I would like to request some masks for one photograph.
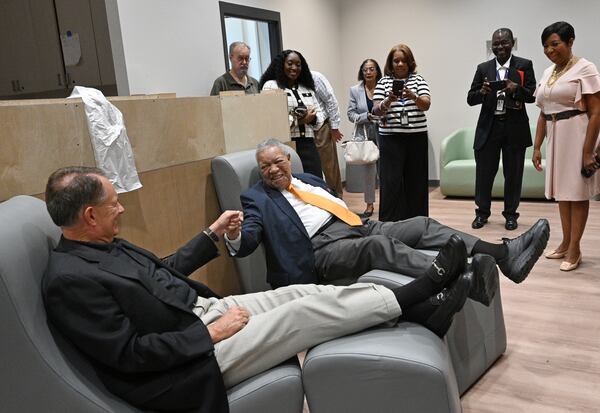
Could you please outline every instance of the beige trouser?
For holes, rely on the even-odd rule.
[[[223,375],[226,387],[230,388],[246,379],[277,365],[302,351],[320,343],[345,335],[397,318],[401,315],[401,310],[392,292],[385,287],[372,284],[356,284],[346,287],[308,284],[310,285],[295,285],[264,292],[226,297],[222,299],[199,297],[194,311],[206,325],[218,319],[230,306],[240,306],[246,308],[251,314],[248,324],[239,332],[215,345],[215,355]]]
[[[336,143],[331,134],[331,126],[329,120],[326,120],[321,128],[315,132],[314,140],[321,160],[321,165],[327,185],[334,190],[340,197],[343,193],[342,183],[337,152],[337,148]]]

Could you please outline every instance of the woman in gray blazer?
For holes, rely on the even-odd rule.
[[[376,143],[378,142],[378,117],[371,113],[373,105],[373,95],[377,82],[382,76],[381,70],[377,62],[373,59],[366,59],[361,65],[359,69],[358,76],[359,83],[350,88],[350,95],[347,113],[348,119],[355,124],[354,129],[353,140],[363,141],[368,139]],[[369,217],[373,215],[374,209],[375,193],[377,169],[377,162],[370,164],[364,165],[364,198],[367,205],[365,210],[362,216]]]

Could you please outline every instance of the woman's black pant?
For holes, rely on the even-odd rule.
[[[428,137],[427,132],[379,134],[380,162],[380,198],[379,221],[396,221],[403,220],[418,216],[428,216]]]

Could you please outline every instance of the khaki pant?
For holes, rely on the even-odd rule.
[[[221,299],[199,297],[194,311],[206,325],[219,318],[230,306],[240,306],[246,308],[251,314],[248,324],[239,332],[215,345],[215,356],[222,372],[226,387],[230,388],[246,379],[275,366],[304,350],[323,342],[367,328],[401,316],[401,310],[392,292],[383,286],[368,284],[355,284],[346,286],[310,285],[295,285],[258,293],[232,296]]]
[[[336,191],[339,196],[343,195],[343,190],[339,165],[336,142],[331,135],[331,125],[328,119],[326,120],[321,128],[315,132],[314,140],[321,160],[321,164],[327,185]]]

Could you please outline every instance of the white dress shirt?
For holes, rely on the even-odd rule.
[[[310,237],[314,236],[320,228],[332,218],[332,214],[320,208],[307,203],[298,198],[290,192],[285,189],[280,191],[292,207],[299,217]],[[347,208],[346,202],[332,195],[323,188],[307,184],[292,176],[292,185],[299,190],[316,194],[332,200],[342,206]],[[225,235],[224,239],[231,255],[235,255],[241,245],[241,232],[236,239],[231,240]]]
[[[315,94],[324,113],[326,119],[329,119],[332,129],[339,129],[340,123],[340,118],[339,105],[331,85],[325,77],[325,76],[320,73],[315,71],[311,71],[312,76],[315,84]]]

